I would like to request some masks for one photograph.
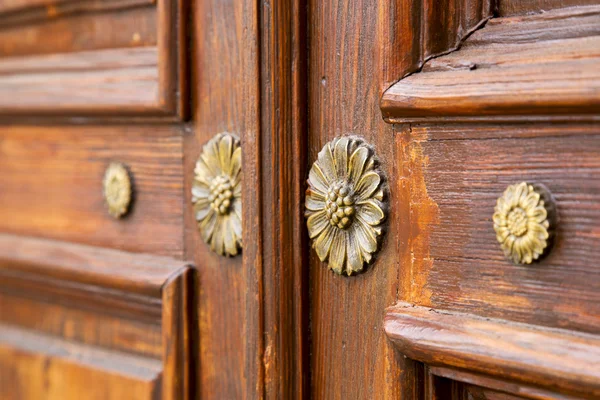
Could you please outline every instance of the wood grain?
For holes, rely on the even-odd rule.
[[[11,57],[99,50],[101,49],[146,46],[157,46],[159,29],[156,6],[147,7],[119,10],[114,12],[73,14],[67,18],[52,19],[38,23],[25,23],[21,25],[0,26],[0,57]]]
[[[160,361],[102,350],[94,349],[0,324],[0,397],[7,400],[36,399],[78,399],[82,398],[104,400],[129,398],[142,399],[156,399],[156,393],[160,393],[161,371]]]
[[[499,125],[416,127],[412,129],[411,153],[419,153],[427,190],[425,199],[434,203],[435,217],[419,226],[417,230],[427,245],[423,250],[426,263],[412,266],[411,275],[411,301],[436,308],[459,310],[481,315],[554,327],[559,327],[595,333],[600,329],[600,276],[595,265],[600,251],[600,214],[597,205],[600,200],[600,187],[593,177],[600,173],[598,154],[600,139],[596,125],[542,125],[513,124]],[[517,266],[506,260],[497,242],[491,219],[496,201],[508,185],[523,181],[546,184],[555,198],[559,213],[558,234],[554,247],[547,258],[531,266]],[[414,215],[427,202],[415,192],[410,204]]]
[[[597,0],[529,0],[525,1],[519,0],[499,0],[497,6],[498,10],[497,11],[499,16],[521,15],[525,14],[542,13],[553,9],[578,6],[591,5],[597,5]]]
[[[126,392],[135,398],[188,399],[194,393],[194,384],[191,378],[195,368],[191,339],[197,334],[193,327],[192,294],[193,272],[186,263],[169,258],[123,252],[61,242],[1,234],[0,242],[0,380],[8,383],[2,398],[52,398],[61,394],[66,398],[77,398],[86,387],[78,385],[80,379],[94,381],[93,386],[88,384],[89,398],[122,398]],[[39,386],[24,386],[27,379],[46,383]]]
[[[576,334],[568,331],[558,330],[545,330],[534,326],[513,324],[461,314],[454,314],[401,303],[389,309],[385,319],[385,332],[403,354],[431,365],[461,368],[498,377],[537,385],[560,393],[573,394],[589,399],[596,398],[600,393],[600,378],[598,365],[600,344],[600,337],[593,335]]]
[[[435,117],[514,115],[535,115],[588,114],[597,115],[600,108],[600,29],[600,6],[588,6],[563,9],[529,16],[499,18],[490,20],[483,29],[478,30],[463,43],[460,50],[428,62],[420,72],[403,79],[391,87],[383,96],[381,106],[384,118],[390,122],[407,122],[414,118]]]
[[[125,1],[99,0],[95,1],[71,1],[44,5],[34,4],[13,13],[0,14],[0,78],[0,119],[11,121],[32,121],[28,117],[47,118],[90,117],[131,119],[144,116],[148,120],[180,120],[188,117],[185,51],[186,20],[183,16],[187,9],[183,0],[167,0],[156,3],[151,0],[129,0]],[[43,21],[29,21],[37,14],[53,13],[50,19]]]
[[[183,255],[182,198],[182,143],[181,130],[176,126],[140,126],[84,127],[16,127],[7,126],[0,128],[0,168],[3,172],[0,178],[0,229],[5,232],[23,234],[116,248],[129,251],[153,253],[178,257]],[[120,161],[128,167],[133,178],[135,197],[131,212],[126,219],[117,220],[109,215],[105,206],[102,191],[102,176],[110,161]]]
[[[121,115],[144,113],[159,115],[164,114],[159,96],[159,83],[158,52],[155,46],[130,49],[106,50],[17,58],[0,59],[0,113],[7,115],[56,114],[114,113],[115,108],[120,108]]]
[[[193,2],[191,13],[192,26],[190,86],[192,124],[186,132],[184,143],[185,187],[185,258],[195,261],[198,268],[198,313],[199,335],[195,339],[198,344],[198,398],[236,399],[264,397],[264,353],[262,285],[262,247],[260,177],[260,138],[259,6],[259,2],[208,0]],[[202,240],[197,229],[191,206],[191,188],[194,167],[203,145],[215,135],[222,132],[236,133],[241,139],[243,167],[242,191],[243,235],[244,244],[241,257],[225,258],[212,253]]]
[[[308,259],[303,200],[305,190],[304,181],[307,174],[306,113],[306,12],[302,1],[291,0],[262,7],[261,32],[261,110],[260,158],[261,178],[260,185],[262,202],[261,219],[263,258],[263,286],[265,354],[265,398],[303,399],[308,397],[309,384],[308,353]]]
[[[82,14],[104,12],[111,12],[143,6],[152,5],[156,0],[61,0],[9,0],[3,1],[0,5],[0,29],[8,26],[29,24],[46,20],[62,18],[75,14]]]
[[[578,398],[572,396],[561,394],[530,385],[517,382],[504,380],[453,368],[441,367],[430,367],[428,372],[437,377],[441,377],[452,381],[462,385],[463,391],[477,399],[485,400],[502,399],[523,399],[521,398],[540,400],[574,400]]]

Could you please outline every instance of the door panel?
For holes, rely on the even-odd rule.
[[[73,244],[2,234],[0,239],[0,391],[3,399],[28,399],[51,398],[72,399],[87,398],[110,399],[135,398],[146,399],[187,399],[193,392],[190,376],[194,363],[191,357],[191,338],[194,334],[191,286],[193,282],[192,270],[185,263],[172,259],[146,255],[140,255]]]

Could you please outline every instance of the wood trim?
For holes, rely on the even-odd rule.
[[[196,365],[192,342],[196,334],[193,289],[194,279],[193,270],[188,263],[164,257],[129,253],[62,242],[0,234],[0,291],[28,297],[71,305],[76,303],[78,308],[91,309],[110,314],[126,314],[136,320],[145,320],[161,325],[163,349],[162,362],[162,392],[165,399],[190,399],[195,391],[193,375]]]
[[[534,326],[480,318],[472,315],[445,312],[401,303],[388,309],[384,325],[385,332],[401,353],[413,359],[432,366],[458,368],[499,378],[536,385],[553,391],[563,392],[588,398],[600,396],[600,335],[576,334],[569,331],[546,329]]]
[[[466,371],[451,368],[439,367],[428,368],[430,374],[438,377],[457,382],[465,383],[467,387],[475,386],[481,388],[484,392],[488,390],[494,393],[498,393],[517,395],[519,399],[525,398],[529,399],[542,400],[558,399],[563,400],[576,400],[580,397],[573,397],[565,395],[558,397],[556,393],[524,384],[494,378],[484,375],[471,373]]]
[[[600,109],[600,35],[600,6],[587,6],[555,10],[540,14],[492,19],[486,25],[468,38],[458,51],[431,60],[423,66],[422,71],[402,79],[384,93],[381,104],[384,119],[391,123],[415,122],[425,119],[435,120],[462,117],[472,117],[478,119],[485,117],[561,116],[586,115],[597,117]]]
[[[0,29],[22,25],[36,23],[44,20],[62,18],[75,14],[81,14],[103,12],[112,12],[124,9],[155,5],[156,0],[46,0],[29,1],[13,2],[14,4],[7,6],[0,5]]]
[[[380,47],[380,57],[384,71],[384,90],[388,89],[394,83],[406,76],[420,70],[424,63],[430,59],[457,49],[464,38],[486,23],[493,15],[495,0],[396,0],[389,2],[382,2],[380,15],[384,16],[384,22],[378,25],[382,28],[381,36],[384,41]]]
[[[74,2],[70,1],[49,5],[40,5],[42,12],[47,14],[47,7],[62,7],[57,12],[79,14],[83,12],[117,12],[121,9],[142,6],[156,7],[157,23],[157,46],[95,50],[47,55],[31,55],[20,57],[11,57],[0,60],[0,122],[43,121],[48,120],[57,121],[95,122],[99,120],[130,121],[180,121],[188,117],[187,71],[186,54],[186,22],[183,17],[187,3],[183,0],[128,0],[116,2],[112,0],[88,0]],[[0,28],[5,23],[18,24],[31,23],[27,16],[38,8],[32,7],[19,12],[0,14]],[[14,67],[26,65],[25,71]]]
[[[304,202],[307,156],[306,124],[307,120],[306,51],[306,10],[302,0],[287,0],[262,7],[261,32],[261,125],[260,144],[262,211],[261,216],[263,263],[262,279],[264,316],[263,333],[266,348],[263,361],[265,366],[265,397],[276,399],[300,399],[308,397],[308,347],[308,251],[305,229]]]

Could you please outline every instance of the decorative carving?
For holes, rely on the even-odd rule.
[[[124,165],[120,163],[111,163],[107,168],[104,175],[103,184],[103,193],[108,209],[109,214],[116,218],[121,218],[128,212],[131,201],[132,195],[131,180],[128,172]]]
[[[553,235],[555,216],[555,205],[549,192],[543,185],[533,185],[525,182],[508,186],[502,196],[498,198],[493,219],[496,236],[507,258],[518,264],[530,264],[546,253]]]
[[[333,140],[324,146],[310,170],[305,204],[308,230],[318,257],[322,261],[328,261],[329,268],[339,274],[351,275],[362,271],[365,264],[370,262],[378,247],[378,242],[382,234],[382,224],[386,216],[384,198],[383,180],[373,148],[367,145],[362,139],[354,137],[341,137]]]
[[[222,256],[234,256],[238,254],[242,246],[242,218],[241,195],[241,147],[239,138],[233,134],[223,133],[214,137],[204,146],[195,168],[195,177],[192,189],[192,200],[198,228],[205,243],[209,244],[211,249]]]

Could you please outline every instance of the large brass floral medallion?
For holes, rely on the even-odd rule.
[[[550,194],[546,188],[540,185],[533,185],[525,182],[508,186],[502,196],[498,198],[493,219],[497,239],[500,244],[506,257],[518,264],[530,264],[544,255],[549,248],[549,244],[552,238],[556,215],[554,203]]]
[[[351,275],[360,272],[371,260],[378,247],[378,243],[382,234],[382,224],[386,216],[384,201],[383,177],[378,168],[378,163],[372,148],[361,139],[356,137],[338,137],[325,145],[320,152],[309,173],[308,186],[305,204],[308,230],[312,245],[321,261],[327,261],[330,269],[339,274]]]
[[[131,182],[128,171],[122,163],[111,163],[106,169],[103,180],[103,195],[110,215],[116,218],[121,218],[128,212],[132,197],[132,191]]]
[[[198,228],[205,243],[209,245],[212,250],[223,256],[236,256],[242,248],[242,216],[241,193],[241,148],[239,138],[233,134],[223,133],[218,135],[205,144],[195,167],[195,177],[192,188],[192,199],[195,217]]]

